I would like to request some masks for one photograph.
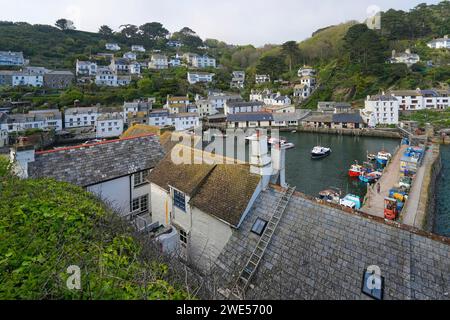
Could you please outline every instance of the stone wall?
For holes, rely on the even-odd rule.
[[[341,129],[321,128],[301,127],[301,125],[298,129],[299,132],[317,133],[326,134],[336,134],[341,135],[360,136],[375,137],[388,138],[397,138],[399,139],[403,137],[400,134],[396,129],[392,130],[363,129]]]

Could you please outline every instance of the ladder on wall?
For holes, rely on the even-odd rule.
[[[238,299],[242,300],[252,278],[256,272],[259,265],[271,241],[275,231],[281,219],[292,196],[295,191],[296,187],[288,187],[283,193],[276,206],[272,216],[265,229],[255,249],[239,275],[238,279],[231,290],[231,293]]]

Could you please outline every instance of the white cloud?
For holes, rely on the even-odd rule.
[[[399,9],[409,9],[424,0],[379,0],[375,2],[371,0],[315,0],[197,0],[171,1],[149,0],[38,0],[0,0],[0,20],[25,21],[32,23],[54,24],[58,18],[67,18],[73,20],[78,30],[97,31],[100,25],[105,24],[117,30],[120,25],[129,23],[139,25],[146,22],[159,21],[173,33],[186,25],[194,30],[203,38],[214,38],[231,43],[262,45],[266,43],[280,43],[290,40],[302,40],[308,37],[317,29],[349,20],[363,21],[374,8],[388,9],[392,7]],[[440,0],[432,0],[427,3],[436,3]]]

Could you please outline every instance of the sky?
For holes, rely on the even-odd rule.
[[[78,30],[97,32],[100,25],[105,24],[118,31],[120,25],[129,24],[139,25],[155,21],[161,22],[170,32],[175,32],[186,26],[196,31],[201,38],[213,38],[232,44],[252,44],[258,47],[269,43],[278,44],[291,40],[300,41],[310,37],[313,32],[320,28],[352,20],[364,21],[374,10],[387,10],[391,8],[407,10],[420,3],[438,3],[438,0],[298,0],[135,0],[0,0],[0,21],[22,21],[34,24],[54,24],[57,19],[64,18],[72,20]]]

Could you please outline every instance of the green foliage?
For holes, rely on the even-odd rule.
[[[443,128],[450,128],[450,110],[441,111],[433,110],[421,110],[408,114],[410,115],[402,115],[399,119],[406,121],[417,121],[421,127],[424,127],[426,123],[430,123],[434,126],[435,130],[439,130]]]
[[[134,238],[129,227],[92,195],[75,186],[50,180],[20,180],[6,174],[7,161],[0,159],[0,299],[184,299],[189,298],[186,293],[168,282],[171,270],[157,258],[149,258],[139,241]],[[66,282],[69,275],[65,270],[73,264],[81,268],[81,291],[67,289]]]

